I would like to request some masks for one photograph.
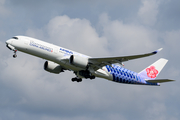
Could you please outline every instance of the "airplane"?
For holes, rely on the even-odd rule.
[[[76,52],[59,46],[42,41],[37,39],[25,36],[15,36],[10,39],[6,41],[6,45],[10,50],[14,51],[14,53],[13,57],[16,58],[17,56],[17,51],[20,51],[47,60],[44,64],[44,70],[49,71],[47,72],[58,74],[65,71],[66,70],[73,71],[76,76],[75,78],[72,78],[72,81],[81,82],[83,78],[84,79],[94,79],[97,77],[103,78],[112,81],[120,83],[128,84],[141,85],[145,85],[160,86],[160,83],[173,81],[175,80],[167,79],[156,79],[162,69],[168,61],[167,59],[161,58],[140,72],[138,73],[132,71],[122,67],[123,66],[124,66],[123,62],[131,60],[145,57],[153,55],[157,53],[162,50],[162,48],[150,53],[135,55],[128,56],[112,57],[105,57],[95,58]]]

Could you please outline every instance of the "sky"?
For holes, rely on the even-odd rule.
[[[180,120],[180,98],[179,94],[180,90],[180,66],[179,61],[180,57],[179,53],[180,49],[180,0],[86,0],[27,0],[0,0],[0,79],[0,120],[17,120],[21,119],[32,120],[107,120],[133,120]],[[177,81],[162,84],[158,87],[154,86],[128,85],[112,82],[101,78],[97,78],[93,80],[88,80],[84,79],[81,83],[73,82],[70,79],[76,76],[72,72],[68,71],[56,75],[43,70],[43,65],[46,60],[19,52],[17,52],[17,59],[12,57],[13,53],[5,45],[5,41],[16,35],[22,35],[32,37],[70,49],[87,55],[93,57],[121,56],[138,54],[151,52],[160,48],[164,48],[161,52],[153,56],[125,62],[124,67],[133,71],[139,72],[160,58],[167,58],[169,61],[162,71],[158,78],[166,78],[175,80]]]

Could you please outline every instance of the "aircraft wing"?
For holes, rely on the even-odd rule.
[[[117,57],[113,57],[99,58],[89,58],[89,64],[96,70],[106,65],[110,65],[110,66],[115,63],[119,63],[119,64],[123,65],[122,61],[123,62],[130,60],[141,58],[153,55],[157,53],[163,49],[161,48],[157,50],[150,53],[143,54],[137,55],[127,56]]]

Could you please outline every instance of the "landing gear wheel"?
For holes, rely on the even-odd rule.
[[[71,78],[72,82],[76,81],[76,78],[72,78],[72,80]]]
[[[71,78],[72,82],[77,81],[78,82],[82,82],[82,79],[80,78],[72,78],[72,80]]]
[[[14,50],[14,54],[13,57],[16,58],[18,56],[16,54],[17,50]]]
[[[90,76],[90,79],[95,79],[95,76]]]
[[[76,80],[78,81],[76,82],[82,82],[82,79],[80,78]]]
[[[14,53],[13,58],[16,58],[18,56],[15,54]]]

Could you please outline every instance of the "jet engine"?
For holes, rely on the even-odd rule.
[[[44,70],[45,70],[52,73],[59,74],[61,72],[63,72],[63,68],[58,64],[50,61],[46,61],[44,64]]]
[[[82,69],[87,69],[88,65],[88,58],[83,57],[81,56],[75,55],[71,55],[69,61],[69,63],[77,67],[84,68]]]

